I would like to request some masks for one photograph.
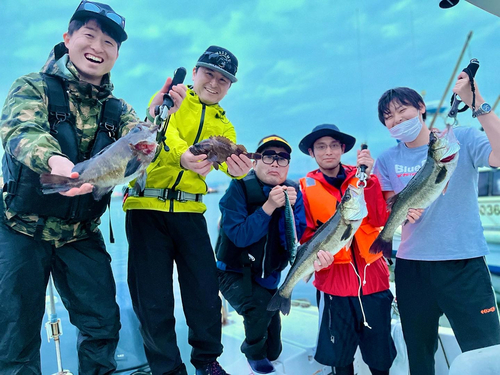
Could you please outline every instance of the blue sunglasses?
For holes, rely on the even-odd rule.
[[[75,12],[82,11],[88,11],[94,13],[103,15],[114,22],[118,25],[123,29],[125,28],[125,18],[116,13],[110,9],[106,9],[99,4],[98,3],[88,2],[84,0],[80,4]]]

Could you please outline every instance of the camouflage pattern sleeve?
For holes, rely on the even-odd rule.
[[[132,129],[140,122],[140,120],[135,111],[131,106],[122,99],[121,101],[123,105],[123,110],[120,121],[120,126],[121,130],[120,137],[122,137],[128,133]]]
[[[38,173],[49,172],[48,159],[52,156],[57,155],[66,156],[62,153],[57,141],[50,133],[50,126],[48,120],[48,101],[45,91],[45,84],[39,73],[34,73],[21,77],[14,82],[5,101],[0,121],[0,135],[5,152],[10,154],[16,160]]]

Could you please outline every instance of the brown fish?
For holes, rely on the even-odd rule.
[[[246,149],[243,145],[234,143],[226,137],[220,136],[211,136],[211,137],[193,145],[189,149],[193,155],[207,154],[207,160],[211,161],[215,169],[218,169],[221,164],[226,161],[227,158],[234,154],[239,155],[243,154],[252,159],[260,159],[261,155],[257,153],[248,153]]]

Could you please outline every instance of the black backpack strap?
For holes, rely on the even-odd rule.
[[[120,100],[116,98],[110,98],[104,102],[103,107],[101,111],[100,125],[100,129],[104,130],[108,132],[110,137],[115,141],[118,137],[118,129],[121,117],[122,111],[123,106]]]
[[[69,101],[64,81],[58,77],[46,74],[43,74],[42,76],[47,86],[48,108],[50,126],[51,128],[51,133],[56,132],[55,125],[60,122],[66,121],[71,115],[69,105]]]

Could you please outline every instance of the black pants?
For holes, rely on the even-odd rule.
[[[110,255],[106,252],[104,242],[100,233],[93,235],[92,238],[71,243],[57,248],[44,241],[36,241],[31,237],[16,232],[0,223],[0,375],[17,374],[41,374],[40,355],[40,331],[45,308],[46,289],[50,272],[53,276],[55,285],[68,312],[71,321],[79,330],[78,344],[79,374],[112,374],[116,368],[115,354],[120,326],[119,319],[119,308],[115,301],[116,289],[110,265]]]
[[[361,296],[364,311],[369,328],[363,325],[363,317],[360,303],[358,297],[339,297],[320,292],[320,299],[318,304],[320,312],[320,328],[318,338],[318,343],[315,358],[319,363],[335,367],[348,367],[354,360],[354,356],[358,346],[359,346],[364,362],[372,369],[383,371],[389,370],[396,355],[396,351],[391,334],[391,305],[394,298],[389,290]]]
[[[271,298],[276,291],[264,288],[252,280],[251,283],[251,296],[241,292],[244,288],[243,284],[250,281],[244,279],[243,274],[233,272],[219,271],[219,277],[220,289],[224,297],[244,320],[245,335],[245,339],[241,346],[241,350],[248,359],[257,360],[266,358],[272,361],[277,359],[282,351],[281,336],[281,323],[279,311],[267,311],[267,306]]]
[[[417,261],[397,259],[395,270],[396,294],[403,332],[407,346],[411,375],[433,375],[435,371],[434,355],[438,347],[438,336],[439,318],[443,313],[447,316],[462,351],[467,351],[500,343],[500,331],[499,318],[494,293],[488,268],[483,257],[470,259],[443,261]]]
[[[182,362],[176,340],[174,310],[173,269],[175,260],[177,268],[183,309],[189,329],[188,342],[192,346],[191,361],[196,368],[213,361],[222,353],[221,334],[221,301],[218,295],[218,284],[214,254],[211,245],[204,216],[198,213],[169,213],[150,210],[128,210],[126,216],[126,229],[129,246],[128,281],[134,309],[140,321],[147,359],[154,374],[167,374],[180,366]]]

